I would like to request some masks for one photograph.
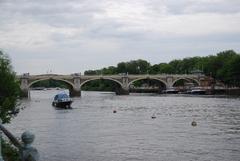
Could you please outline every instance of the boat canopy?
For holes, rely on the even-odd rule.
[[[54,100],[60,99],[69,98],[69,96],[65,93],[59,93],[61,94],[57,94],[54,98]]]

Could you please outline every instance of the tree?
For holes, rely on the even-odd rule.
[[[233,82],[234,87],[235,86],[238,86],[239,88],[240,84],[240,69],[239,71],[240,67],[240,55],[236,55],[236,57],[235,55],[233,59],[230,59],[232,60],[228,63],[232,65],[231,66],[229,69],[229,76],[230,74]]]
[[[11,62],[8,56],[1,51],[0,52],[0,118],[2,119],[3,123],[9,123],[12,117],[16,115],[18,110],[19,110],[17,107],[17,99],[19,98],[20,92],[20,87],[18,82],[17,81],[15,72],[12,69]]]
[[[150,69],[151,64],[145,60],[139,59],[136,61],[136,64],[135,69],[137,69],[136,73],[133,74],[147,74],[149,71],[149,67]]]
[[[173,73],[173,69],[172,66],[166,63],[160,63],[159,66],[160,73],[165,74],[172,74]]]
[[[117,72],[120,73],[126,73],[127,71],[126,63],[125,62],[121,62],[117,64]]]
[[[117,74],[117,68],[113,66],[109,66],[108,68],[103,68],[102,70],[102,74],[107,75]]]
[[[160,66],[156,64],[152,66],[149,68],[149,74],[158,74],[160,70],[159,67]]]
[[[84,72],[84,75],[97,75],[97,72],[94,70],[88,70]]]
[[[227,63],[224,67],[224,68],[220,70],[219,74],[220,76],[220,74],[224,76],[223,79],[224,82],[229,85],[234,86],[240,86],[240,69],[239,71],[240,67],[240,55],[234,55]]]
[[[173,74],[181,74],[182,72],[182,60],[174,60],[169,63],[169,64],[172,68],[173,70]]]

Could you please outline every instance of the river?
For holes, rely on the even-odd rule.
[[[171,95],[139,94],[132,94],[128,96],[117,96],[113,93],[109,92],[82,92],[82,98],[75,98],[71,109],[59,109],[52,107],[51,102],[54,95],[60,91],[54,90],[49,90],[45,91],[31,91],[31,100],[22,100],[21,107],[25,107],[12,122],[7,126],[16,136],[20,136],[25,130],[31,130],[36,136],[34,146],[38,149],[41,156],[41,161],[194,161],[240,161],[240,98],[218,98],[211,96],[193,96]],[[193,120],[198,124],[194,128],[191,124]],[[150,118],[153,114],[157,117],[154,119]],[[113,110],[118,111],[113,114]]]

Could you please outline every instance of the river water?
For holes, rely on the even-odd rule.
[[[75,98],[71,109],[58,109],[51,106],[52,97],[59,91],[51,90],[45,91],[31,91],[31,100],[22,100],[21,106],[25,107],[11,123],[8,127],[15,135],[20,136],[23,131],[28,130],[32,131],[36,136],[34,145],[39,150],[41,157],[41,161],[240,161],[240,98],[217,98],[209,96],[200,97],[196,96],[166,95],[142,94],[132,94],[128,96],[117,96],[113,93],[101,92],[82,92],[82,98]],[[193,127],[190,123],[196,120],[197,126]],[[153,114],[157,117],[154,119],[150,118]],[[118,113],[113,113],[114,109]]]

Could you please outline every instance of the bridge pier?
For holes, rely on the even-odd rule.
[[[73,77],[73,88],[71,89],[69,89],[69,93],[70,97],[81,97],[81,84],[80,86],[81,82],[80,75],[79,73],[76,73],[72,75]]]
[[[81,90],[69,89],[69,93],[70,97],[81,97]]]
[[[129,95],[129,89],[118,88],[116,91],[116,95]]]
[[[29,96],[29,89],[21,89],[20,97],[21,96],[23,98],[28,98]]]
[[[120,88],[117,88],[116,93],[116,95],[129,95],[129,87],[128,82],[129,84],[129,79],[127,75],[124,75],[122,78],[122,84]]]
[[[22,75],[20,79],[21,81],[20,87],[21,91],[20,95],[21,97],[25,97],[28,98],[29,96],[29,85],[28,87],[29,79],[29,73],[26,73]]]
[[[169,89],[173,87],[173,76],[170,76],[166,77],[166,89]]]

